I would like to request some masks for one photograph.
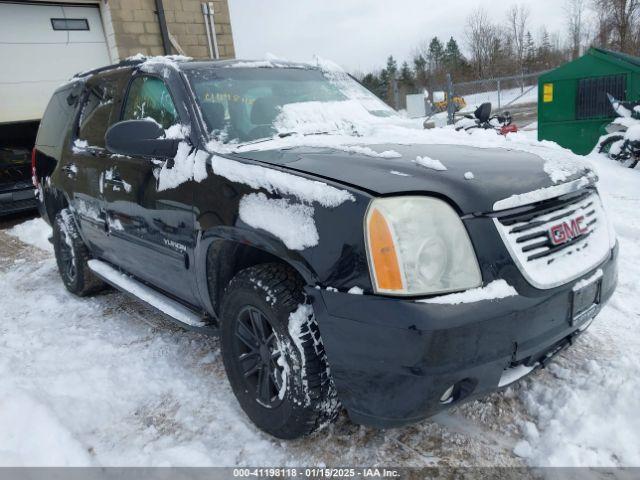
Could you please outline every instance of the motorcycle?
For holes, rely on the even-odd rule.
[[[636,102],[627,102],[618,100],[608,93],[607,96],[615,112],[618,117],[604,128],[607,133],[600,141],[598,147],[598,152],[607,154],[609,158],[619,162],[624,166],[630,168],[634,168],[640,161],[640,101]]]
[[[501,135],[506,135],[509,133],[514,133],[518,131],[517,125],[513,124],[511,114],[507,111],[501,114],[491,116],[492,105],[489,101],[479,106],[472,115],[467,114],[454,124],[455,131],[470,131],[477,128],[482,129],[492,129]]]

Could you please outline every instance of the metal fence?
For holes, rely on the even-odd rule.
[[[518,75],[492,78],[484,80],[456,83],[453,84],[454,93],[464,97],[473,103],[491,102],[498,109],[502,109],[516,103],[537,102],[537,90],[538,78],[547,71],[540,71],[540,72]]]
[[[472,111],[482,103],[491,102],[494,111],[500,111],[520,105],[536,103],[538,97],[537,92],[538,78],[549,70],[531,73],[511,76],[498,77],[473,81],[455,83],[450,75],[447,75],[447,84],[432,87],[428,93],[433,104],[434,92],[444,92],[446,96],[446,110],[449,114],[448,123],[453,123],[455,112],[460,109],[460,98],[464,99],[463,111]],[[396,104],[399,104],[396,97]]]

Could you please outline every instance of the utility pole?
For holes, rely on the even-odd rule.
[[[447,114],[448,112],[447,120],[447,124],[450,125],[454,124],[455,106],[453,98],[454,98],[454,93],[452,79],[450,73],[447,73],[446,80],[447,78]]]

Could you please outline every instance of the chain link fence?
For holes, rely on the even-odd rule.
[[[425,92],[426,115],[430,116],[440,112],[448,112],[448,122],[453,123],[455,112],[472,112],[483,103],[490,102],[494,110],[498,112],[524,105],[537,103],[538,95],[538,78],[549,70],[532,73],[456,83],[451,81],[451,76],[447,75],[448,82],[442,85],[436,86]],[[408,94],[402,97],[404,105],[399,105],[400,108],[408,107]],[[411,92],[415,95],[423,92]]]

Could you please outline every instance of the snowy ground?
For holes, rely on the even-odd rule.
[[[519,88],[514,88],[501,90],[499,94],[497,90],[477,93],[463,96],[467,105],[463,110],[465,112],[472,112],[481,104],[485,102],[491,102],[494,109],[498,109],[499,103],[502,109],[518,105],[537,102],[538,98],[538,88],[536,84],[535,86],[526,86],[523,91]]]
[[[278,441],[258,431],[241,411],[227,383],[217,340],[174,329],[160,314],[112,290],[91,299],[78,299],[67,293],[58,277],[44,222],[36,219],[0,232],[0,304],[3,317],[0,327],[0,465],[233,465],[474,466],[541,465],[640,466],[640,422],[638,394],[640,384],[640,252],[636,243],[640,236],[640,170],[626,170],[604,159],[596,159],[609,210],[618,232],[621,250],[619,287],[614,297],[585,335],[550,366],[505,391],[406,428],[384,431],[355,426],[342,416],[337,424],[307,439],[291,442]]]

